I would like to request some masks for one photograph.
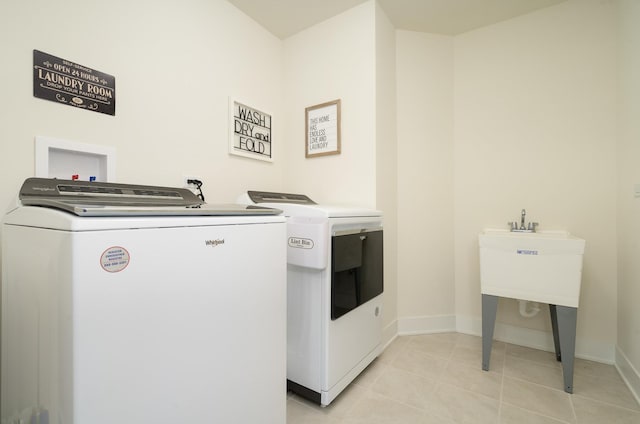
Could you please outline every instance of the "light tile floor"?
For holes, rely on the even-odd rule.
[[[481,371],[481,338],[457,333],[397,337],[387,348],[330,406],[322,408],[289,392],[287,402],[287,424],[477,424],[559,424],[563,423],[582,424],[595,423],[640,424],[640,406],[622,380],[613,366],[576,359],[574,373],[574,394],[570,395],[563,391],[562,370],[553,353],[497,342],[493,343],[490,372]]]

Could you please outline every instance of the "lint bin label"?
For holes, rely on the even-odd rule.
[[[312,239],[293,237],[289,237],[288,242],[289,247],[296,248],[307,249],[311,249],[314,247],[314,243]]]

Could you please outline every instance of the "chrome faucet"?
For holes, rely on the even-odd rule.
[[[510,222],[508,223],[511,232],[536,232],[536,228],[539,224],[536,222],[530,222],[525,226],[526,210],[522,208],[521,215],[520,223],[519,227],[517,221]]]

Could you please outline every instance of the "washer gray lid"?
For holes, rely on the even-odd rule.
[[[19,194],[19,200],[23,206],[35,206],[48,207],[67,211],[79,216],[151,216],[192,215],[215,216],[242,215],[276,215],[282,212],[278,209],[265,207],[227,204],[221,205],[207,204],[188,189],[184,188],[84,181],[43,178],[27,178],[23,184]]]

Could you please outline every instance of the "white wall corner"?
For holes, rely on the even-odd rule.
[[[615,366],[621,376],[629,388],[638,403],[640,404],[640,373],[629,360],[619,346],[616,346],[615,351]]]

